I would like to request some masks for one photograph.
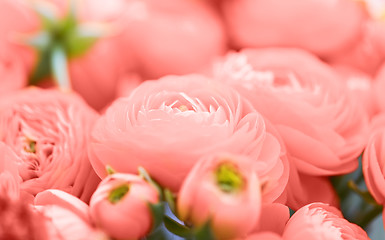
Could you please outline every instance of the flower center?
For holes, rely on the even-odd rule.
[[[216,168],[215,172],[216,182],[220,189],[222,191],[226,193],[231,193],[236,192],[240,190],[244,187],[244,180],[242,175],[234,164],[226,162],[221,164]]]
[[[129,184],[125,184],[116,188],[111,191],[108,197],[108,200],[113,204],[115,204],[121,200],[128,192],[130,187]]]

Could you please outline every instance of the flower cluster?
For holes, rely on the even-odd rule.
[[[67,0],[0,0],[0,160],[0,240],[52,239],[57,240],[143,240],[166,239],[207,240],[284,240],[315,239],[319,240],[384,239],[378,232],[384,227],[375,224],[383,214],[385,203],[385,25],[385,3],[375,0],[290,0]]]

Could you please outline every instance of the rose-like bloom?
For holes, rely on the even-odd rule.
[[[287,222],[289,220],[290,216],[290,212],[288,207],[282,204],[278,203],[266,203],[264,204],[263,204],[261,209],[260,220],[257,225],[253,228],[252,233],[267,232],[271,232],[275,233],[281,236],[283,232]]]
[[[385,64],[383,64],[377,74],[375,78],[374,89],[376,101],[378,108],[382,111],[380,112],[385,112],[385,94],[384,96],[383,91],[385,88]]]
[[[125,32],[124,45],[122,52],[131,51],[138,66],[139,72],[147,79],[153,79],[161,77],[168,74],[185,74],[195,72],[201,68],[208,64],[218,56],[224,53],[226,46],[226,37],[224,28],[218,14],[203,1],[179,0],[164,0],[160,1],[144,0],[127,0],[124,9],[126,12],[125,16],[122,20],[122,25]]]
[[[245,97],[250,100],[255,108],[276,127],[286,145],[288,156],[295,164],[297,169],[301,172],[310,175],[334,175],[350,172],[357,168],[358,164],[357,158],[363,150],[366,142],[368,123],[368,117],[362,106],[352,99],[341,79],[332,68],[325,64],[309,53],[298,49],[286,49],[275,48],[271,49],[246,49],[238,53],[231,54],[216,70],[216,78],[234,87]]]
[[[240,48],[249,47],[271,47],[275,46],[284,47],[295,47],[302,48],[322,56],[339,51],[342,49],[349,48],[351,42],[355,40],[356,36],[360,34],[362,22],[366,19],[367,15],[364,8],[359,1],[345,0],[336,0],[332,2],[320,0],[291,0],[287,1],[275,0],[228,0],[222,2],[222,7],[226,24],[228,28],[231,42],[236,46]]]
[[[90,212],[92,219],[97,226],[101,228],[112,237],[118,239],[138,239],[145,236],[151,230],[152,222],[153,221],[149,204],[154,204],[159,202],[159,194],[157,189],[149,183],[144,180],[140,177],[135,175],[117,173],[109,176],[102,181],[93,195],[90,202]]]
[[[62,92],[57,90],[43,90],[36,88],[29,88],[7,96],[0,99],[0,140],[8,144],[18,157],[17,162],[19,174],[22,179],[21,189],[34,195],[46,189],[53,188],[64,190],[87,201],[98,184],[99,180],[91,166],[87,154],[87,147],[90,130],[98,116],[81,98],[74,94]]]
[[[7,146],[2,142],[0,142],[0,196],[7,196],[11,199],[19,199],[20,184],[21,180],[19,176],[17,167],[16,162],[18,161],[17,157],[13,151]]]
[[[385,205],[385,177],[383,169],[384,169],[385,155],[384,151],[385,147],[385,130],[383,126],[382,129],[373,132],[370,138],[366,148],[364,152],[362,164],[363,173],[365,178],[366,183],[370,192],[376,201],[380,204]]]
[[[75,24],[82,32],[81,36],[88,36],[90,39],[77,41],[76,49],[87,49],[82,52],[77,54],[69,53],[68,49],[64,49],[68,62],[68,72],[72,88],[77,92],[95,109],[100,110],[115,99],[115,95],[118,81],[124,75],[125,71],[129,71],[133,66],[133,62],[128,56],[128,54],[121,54],[123,33],[115,30],[118,28],[117,22],[124,9],[120,6],[121,0],[99,1],[84,0],[70,1],[36,0],[18,0],[14,1],[10,0],[5,0],[1,2],[13,2],[12,6],[20,11],[12,11],[13,16],[9,19],[16,19],[17,26],[12,31],[19,37],[23,36],[23,40],[33,38],[41,31],[47,30],[42,22],[40,17],[35,10],[36,6],[48,12],[53,19],[57,22],[66,17],[69,11],[69,3],[73,3],[75,7],[76,22]],[[65,48],[63,43],[70,33],[66,32],[58,27],[55,31],[59,31],[56,35],[50,32],[51,36],[47,40],[55,38],[56,44],[60,45],[60,47]],[[39,62],[39,58],[35,58],[28,62],[28,75],[33,75]],[[37,52],[33,47],[28,47],[26,54],[30,55]],[[38,86],[52,85],[51,76],[41,76],[48,77],[49,83],[45,82]],[[94,41],[90,40],[97,35],[103,35]],[[94,44],[87,45],[88,42],[94,42]],[[72,39],[78,40],[78,39],[71,35]],[[51,61],[45,55],[46,61]],[[3,24],[7,21],[3,19]],[[39,78],[35,81],[43,80]],[[2,27],[0,23],[0,32]],[[72,34],[77,31],[71,31]],[[7,16],[11,14],[3,14]],[[1,10],[0,14],[3,15]],[[8,23],[13,21],[9,20]]]
[[[46,190],[36,195],[35,202],[35,207],[45,218],[43,223],[41,223],[41,227],[45,227],[47,230],[48,239],[59,240],[84,240],[88,239],[93,240],[108,240],[109,238],[101,231],[93,227],[89,215],[89,207],[81,200],[65,192],[58,190]]]
[[[37,212],[28,204],[21,199],[15,199],[9,198],[1,193],[0,196],[0,239],[9,240],[49,240],[52,238],[48,238],[48,230],[44,224],[45,220],[44,216],[38,212]]]
[[[241,239],[244,240],[282,240],[282,237],[276,234],[277,233],[269,232],[263,232],[259,233],[250,235],[245,238]]]
[[[375,98],[374,89],[374,79],[368,74],[350,66],[344,65],[335,65],[334,68],[341,78],[347,87],[348,91],[352,96],[358,103],[363,105],[364,109],[368,112],[369,117],[373,117],[378,111],[378,109]]]
[[[21,88],[25,86],[27,82],[27,71],[24,64],[20,58],[17,54],[17,52],[10,43],[4,41],[4,42],[0,40],[0,77],[1,75],[0,82],[0,97],[5,94],[7,94],[13,91]]]
[[[250,232],[258,222],[261,210],[261,186],[254,163],[251,159],[240,156],[225,154],[217,154],[212,156],[204,157],[195,165],[183,183],[177,198],[177,208],[179,218],[183,221],[191,223],[198,227],[203,225],[209,221],[212,229],[218,239],[229,239],[243,236]]]
[[[342,240],[346,239],[369,240],[369,238],[364,230],[357,225],[350,222],[343,218],[342,214],[338,209],[322,203],[313,203],[303,207],[294,214],[287,223],[283,236],[284,240],[312,239],[323,240]]]
[[[369,20],[363,23],[362,31],[347,48],[331,56],[327,57],[327,61],[336,64],[342,64],[351,66],[360,70],[374,77],[382,63],[385,61],[385,25],[384,21],[376,20]]]
[[[106,175],[105,167],[109,165],[118,172],[136,173],[138,166],[143,166],[161,185],[177,191],[190,170],[200,157],[211,153],[224,152],[246,155],[262,167],[261,174],[269,180],[266,186],[266,192],[270,192],[269,200],[273,201],[281,194],[286,185],[288,168],[280,158],[282,148],[277,139],[267,129],[263,118],[251,106],[249,102],[244,99],[235,91],[227,86],[199,75],[177,76],[166,77],[156,81],[147,81],[134,90],[128,98],[121,98],[114,102],[96,123],[92,133],[92,142],[90,146],[90,158],[95,171],[102,177]]]

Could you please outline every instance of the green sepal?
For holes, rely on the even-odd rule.
[[[163,223],[163,219],[165,214],[165,207],[163,202],[160,202],[155,204],[149,203],[148,202],[148,206],[150,210],[152,215],[153,223],[151,232],[152,232],[156,229]]]
[[[115,169],[113,169],[110,165],[106,165],[106,171],[108,175],[111,175],[116,173]]]
[[[85,54],[98,40],[101,36],[102,35],[100,32],[96,32],[84,30],[76,29],[73,33],[66,35],[66,38],[64,44],[65,44],[66,52],[69,58],[73,58]]]
[[[171,192],[172,191],[166,188],[165,190],[164,188],[163,195],[164,195],[164,199],[168,204],[171,211],[172,212],[175,214],[176,213],[176,209],[175,198],[176,200],[175,194]]]

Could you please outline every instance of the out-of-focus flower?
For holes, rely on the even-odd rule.
[[[0,40],[0,74],[1,78],[0,79],[0,97],[13,91],[21,88],[27,85],[27,78],[28,74],[24,64],[11,44],[4,42]]]
[[[126,14],[122,21],[122,28],[125,33],[124,42],[124,51],[132,51],[133,56],[137,63],[139,72],[147,79],[153,79],[161,77],[168,74],[185,74],[195,72],[209,63],[217,57],[223,54],[226,48],[226,39],[225,30],[219,17],[214,10],[210,8],[205,1],[177,0],[164,0],[160,1],[144,0],[127,0],[125,8]]]
[[[327,58],[327,61],[336,64],[342,64],[351,66],[360,70],[370,75],[370,76],[374,76],[377,72],[382,63],[385,61],[385,22],[383,21],[367,20],[369,21],[364,22],[360,35],[355,38],[354,43],[349,45],[343,50]]]
[[[9,240],[49,240],[48,236],[48,230],[44,224],[45,220],[44,216],[35,210],[28,204],[21,199],[9,198],[1,192],[0,197],[0,239]]]
[[[327,203],[332,206],[339,207],[339,200],[337,194],[330,181],[329,177],[317,176],[313,176],[297,172],[295,165],[291,164],[290,167],[290,176],[288,184],[286,189],[287,193],[287,201],[286,203],[291,209],[296,210],[308,204],[315,202],[320,202]]]
[[[155,81],[147,81],[134,90],[129,97],[119,99],[107,109],[106,113],[99,119],[93,130],[90,148],[90,157],[93,167],[101,177],[106,175],[105,166],[109,165],[118,172],[135,173],[138,166],[143,166],[157,182],[171,190],[177,191],[190,170],[201,156],[218,152],[226,152],[248,156],[265,170],[260,173],[269,179],[265,189],[269,189],[271,201],[275,200],[282,192],[286,185],[288,168],[280,157],[282,148],[277,139],[267,130],[262,116],[257,113],[247,101],[231,88],[199,75],[188,75],[179,77],[171,76]]]
[[[101,231],[93,227],[89,215],[89,209],[87,205],[79,199],[65,192],[58,190],[46,190],[36,195],[35,202],[35,208],[45,217],[44,222],[39,224],[47,229],[48,239],[61,240],[109,240],[108,236]]]
[[[373,117],[378,111],[378,107],[375,99],[375,95],[373,94],[374,90],[374,78],[369,75],[368,74],[350,66],[346,65],[335,65],[334,68],[341,78],[347,87],[352,96],[358,103],[363,105],[363,107],[368,113],[369,117]]]
[[[7,196],[11,199],[18,199],[19,197],[20,186],[21,179],[19,176],[17,166],[17,158],[18,158],[12,150],[2,142],[0,142],[0,196]]]
[[[250,235],[242,239],[243,240],[282,240],[282,237],[275,233],[271,232],[260,232],[262,233],[258,233]],[[236,240],[242,240],[240,239],[238,239]]]
[[[254,162],[251,159],[240,156],[225,154],[217,154],[212,156],[202,158],[194,167],[186,178],[179,192],[177,202],[178,215],[182,221],[191,223],[198,227],[203,225],[210,221],[210,224],[215,234],[218,239],[229,239],[243,236],[250,232],[258,222],[261,210],[261,187]]]
[[[231,54],[216,70],[216,78],[234,87],[245,97],[250,100],[254,107],[267,119],[271,121],[285,142],[289,158],[294,162],[298,171],[310,175],[334,175],[350,172],[357,168],[358,164],[357,158],[365,147],[368,129],[368,117],[362,106],[353,100],[341,80],[332,68],[325,64],[309,53],[298,49],[276,49],[247,49],[235,54]]]
[[[349,222],[343,218],[342,214],[338,209],[322,203],[312,203],[301,208],[291,217],[287,224],[283,235],[283,239],[288,240],[308,239],[327,240],[341,240],[346,239],[369,240],[369,238],[364,230],[357,225]]]
[[[133,63],[127,54],[122,54],[122,33],[118,29],[118,20],[124,10],[121,6],[122,0],[98,1],[83,0],[69,1],[62,1],[40,0],[21,1],[17,0],[12,4],[21,11],[15,12],[13,18],[25,19],[24,15],[28,15],[28,20],[16,21],[20,27],[14,30],[16,37],[20,42],[22,38],[28,47],[28,53],[38,55],[34,60],[28,62],[28,72],[31,84],[37,84],[42,80],[55,79],[68,89],[69,85],[76,91],[95,109],[100,110],[115,98],[117,83],[126,71],[132,70]]]
[[[289,220],[290,216],[290,212],[288,207],[282,204],[278,203],[264,203],[261,208],[260,220],[259,220],[258,224],[254,227],[252,231],[253,233],[266,232],[270,232],[275,233],[281,236],[283,232],[287,222]]]
[[[364,152],[362,164],[363,164],[362,168],[366,183],[370,192],[376,201],[380,204],[385,205],[385,177],[384,173],[385,151],[385,126],[376,131],[375,130],[370,138],[366,148]]]
[[[111,236],[117,239],[138,239],[145,236],[151,229],[153,222],[149,204],[156,204],[159,200],[159,194],[157,189],[149,183],[144,180],[140,177],[135,175],[117,173],[107,177],[102,181],[93,195],[90,202],[90,211],[92,219],[98,227],[102,228],[107,233]]]
[[[91,166],[87,154],[89,133],[98,115],[90,108],[77,95],[56,90],[43,90],[36,88],[29,88],[7,96],[0,99],[0,140],[8,144],[18,157],[16,162],[21,179],[22,177],[21,189],[35,195],[39,192],[52,187],[66,191],[87,201],[98,184],[99,180]]]
[[[381,112],[385,112],[385,96],[384,92],[385,86],[385,64],[383,64],[375,77],[374,90],[375,95],[377,104]]]
[[[222,6],[225,19],[229,31],[231,43],[240,48],[251,47],[296,47],[305,49],[318,55],[324,56],[333,53],[349,48],[350,44],[360,35],[363,21],[368,17],[365,9],[359,1],[345,0],[328,1],[320,0],[292,0],[288,1],[274,0],[264,0],[260,1],[250,0],[228,0],[222,2]]]

